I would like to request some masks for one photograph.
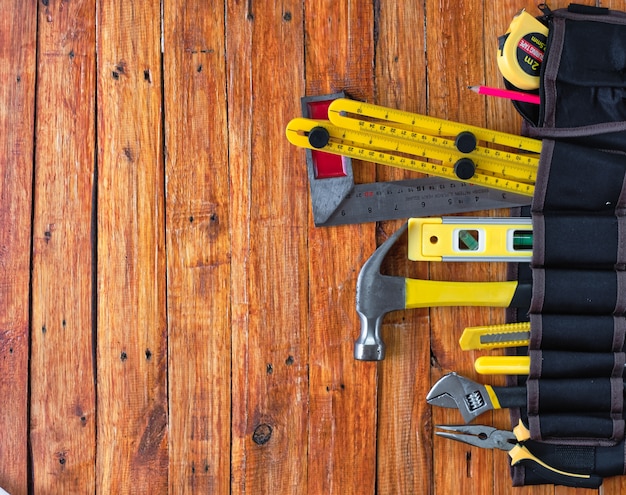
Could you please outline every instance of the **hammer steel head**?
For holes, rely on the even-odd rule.
[[[354,346],[354,356],[356,360],[374,361],[383,360],[385,356],[385,346],[380,334],[383,318],[387,312],[404,309],[406,305],[406,283],[404,277],[381,275],[380,268],[383,260],[391,248],[407,229],[408,222],[406,223],[392,235],[382,244],[378,248],[362,267],[358,277],[356,291],[356,309],[361,321],[361,333]]]
[[[493,404],[485,386],[452,372],[440,378],[431,389],[426,397],[428,404],[449,408],[458,408],[465,422],[468,423],[481,414],[494,408]]]

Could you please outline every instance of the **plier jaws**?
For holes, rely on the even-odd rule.
[[[444,426],[437,426],[437,428],[445,431],[437,431],[436,434],[442,437],[455,440],[474,446],[491,449],[496,448],[502,450],[509,451],[518,443],[518,439],[513,432],[500,430],[490,426],[480,425],[446,425]]]
[[[530,433],[522,421],[511,431],[499,430],[490,426],[482,425],[436,426],[440,431],[434,432],[439,436],[483,448],[506,450],[511,460],[511,465],[522,464],[526,466],[541,478],[549,482],[562,485],[592,488],[596,488],[602,483],[602,478],[593,474],[585,474],[567,471],[554,465],[564,465],[561,453],[549,446],[540,447],[536,442],[530,441]],[[529,449],[530,444],[542,458],[540,458]]]

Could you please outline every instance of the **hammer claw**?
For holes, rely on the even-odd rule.
[[[385,276],[380,273],[380,267],[386,255],[396,242],[407,229],[408,223],[406,223],[387,239],[364,264],[358,276],[356,295],[356,309],[361,321],[361,333],[354,346],[354,356],[356,360],[376,361],[384,359],[385,347],[380,334],[383,319],[385,314],[392,311],[405,309],[406,304],[405,281],[404,277]]]
[[[409,223],[405,223],[381,245],[365,263],[359,273],[356,291],[356,309],[361,321],[361,335],[355,342],[354,357],[359,360],[383,360],[385,351],[380,331],[385,314],[392,311],[414,308],[420,308],[444,306],[483,306],[528,308],[530,303],[531,289],[530,284],[519,284],[515,281],[507,282],[456,282],[421,280],[380,274],[380,268],[383,260],[392,247],[407,229]]]

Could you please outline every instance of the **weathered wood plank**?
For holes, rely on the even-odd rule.
[[[95,152],[94,134],[95,118],[95,1],[42,5],[39,10],[36,125],[37,146],[35,158],[32,281],[31,420],[32,480],[35,493],[95,491],[95,442],[96,420],[92,344],[93,304],[92,269],[94,252],[92,219]]]
[[[536,7],[536,3],[531,1],[507,0],[498,8],[485,8],[484,30],[485,50],[485,76],[484,81],[478,81],[472,84],[484,83],[489,86],[503,87],[502,77],[497,67],[497,38],[505,32],[514,16],[523,8],[535,15],[539,15],[540,11]],[[471,104],[478,108],[486,107],[486,123],[489,128],[505,132],[517,134],[521,133],[521,123],[522,119],[508,99],[490,98],[481,95],[467,94]],[[510,458],[502,452],[495,452],[493,472],[494,493],[509,494],[519,493],[524,495],[529,493],[547,495],[554,492],[554,487],[549,485],[532,487],[514,488],[509,473]],[[491,424],[499,428],[508,430],[512,428],[508,408],[493,412]],[[504,280],[506,276],[506,267],[501,264],[492,266],[491,280]],[[505,385],[505,380],[503,376],[482,377],[479,381],[495,385]],[[505,321],[504,311],[495,308],[491,310],[493,323],[500,323]],[[493,213],[497,215],[508,215],[509,211],[504,210]],[[485,354],[491,354],[502,353],[494,351]]]
[[[379,367],[380,377],[378,415],[378,464],[377,485],[379,493],[429,493],[432,486],[432,446],[430,424],[430,409],[424,399],[430,387],[430,381],[422,379],[430,374],[430,323],[427,310],[410,310],[386,315],[382,335],[387,346],[387,357]],[[423,114],[426,109],[426,85],[427,63],[423,28],[416,28],[423,25],[425,15],[423,2],[405,2],[381,1],[376,12],[377,33],[375,73],[377,104]],[[407,261],[406,237],[403,237],[388,256],[384,269],[387,274],[425,279],[429,277],[427,263],[412,263]],[[416,173],[379,165],[377,169],[377,181],[387,181],[418,177]],[[383,223],[385,236],[394,232],[404,221]],[[419,210],[413,214],[419,217]]]
[[[484,11],[482,2],[464,1],[452,5],[448,2],[439,0],[427,0],[426,40],[428,63],[428,114],[441,118],[482,126],[486,125],[484,105],[477,107],[471,98],[467,86],[483,80],[485,76],[483,25]],[[434,448],[434,464],[435,494],[469,492],[480,494],[493,493],[493,453],[488,450],[472,448],[459,443],[436,437],[433,442]],[[472,324],[489,324],[491,311],[487,308],[434,308],[430,310],[431,324],[431,343],[433,356],[432,379],[438,379],[443,372],[455,371],[470,377],[474,377],[473,366],[474,352],[462,352],[458,345],[458,338],[464,326]],[[430,278],[434,280],[488,280],[493,276],[490,265],[486,263],[430,263]],[[460,418],[459,411],[433,407],[433,424],[457,424]],[[481,419],[489,424],[490,416]]]
[[[375,248],[374,224],[328,228],[316,228],[311,225],[309,232],[310,382],[309,493],[341,494],[346,493],[374,493],[376,470],[376,364],[354,361],[353,344],[360,330],[360,323],[355,308],[355,290],[358,271]],[[373,76],[374,44],[374,20],[372,7],[359,8],[353,2],[307,1],[305,25],[306,29],[306,95],[320,95],[344,90],[354,98],[372,101],[374,94]],[[356,181],[369,182],[374,180],[375,166],[353,162]],[[302,174],[306,174],[304,153],[299,151],[297,157]]]
[[[30,2],[24,5],[18,0],[5,4],[5,14],[0,17],[0,84],[0,396],[4,405],[0,407],[0,486],[11,493],[19,495],[27,493],[27,468],[28,406],[29,310],[32,186],[34,142],[33,137],[34,130],[37,14],[36,3]]]
[[[168,485],[168,432],[165,264],[163,138],[160,36],[161,15],[159,2],[127,3],[98,0],[98,102],[97,125],[98,155],[97,364],[98,412],[97,487],[101,493],[165,493]]]
[[[288,145],[284,136],[284,124],[300,111],[298,97],[303,87],[302,55],[303,51],[302,1],[285,1],[281,5],[228,1],[227,6],[227,40],[231,201],[232,282],[231,295],[233,303],[233,346],[232,473],[233,491],[239,493],[305,493],[307,481],[308,362],[307,295],[308,287],[307,254],[306,180],[299,151]]]
[[[168,297],[168,375],[170,414],[169,455],[169,484],[171,493],[230,493],[230,377],[231,355],[230,314],[230,261],[228,143],[226,99],[224,4],[210,6],[204,1],[169,1],[164,3],[164,79],[166,144]]]

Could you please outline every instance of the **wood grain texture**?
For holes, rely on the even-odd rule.
[[[424,399],[430,387],[429,380],[422,379],[430,374],[430,322],[427,309],[391,313],[385,317],[382,333],[389,357],[379,365],[378,450],[377,487],[380,493],[430,493],[433,485],[430,410]],[[421,26],[425,21],[425,7],[423,2],[413,1],[400,4],[380,1],[375,12],[377,31],[375,60],[376,104],[425,114],[427,99],[427,55],[424,35],[416,35],[415,29],[401,29],[400,26]],[[421,279],[428,279],[428,267],[426,263],[407,263],[407,239],[404,235],[388,256],[383,269],[385,273]],[[383,166],[377,166],[377,181],[391,181],[416,177],[415,173]],[[401,225],[404,221],[382,222],[377,243],[382,242]],[[411,418],[407,421],[398,421],[398,417]]]
[[[30,231],[32,200],[32,178],[33,172],[37,12],[35,3],[23,4],[17,0],[5,3],[5,14],[0,17],[0,115],[0,395],[4,406],[0,406],[0,486],[11,493],[18,495],[27,493],[28,423],[28,406],[29,354]]]
[[[366,494],[375,492],[376,470],[376,367],[374,363],[357,362],[352,358],[354,341],[357,337],[360,325],[354,305],[357,272],[375,246],[374,224],[336,228],[310,228],[309,233],[310,379],[309,493],[340,494],[354,492]],[[359,8],[358,2],[315,1],[306,3],[306,95],[331,93],[344,90],[356,99],[373,100],[374,14],[372,8]],[[374,179],[375,167],[370,164],[352,162],[356,180],[369,182]]]
[[[161,15],[159,2],[121,3],[99,0],[98,5],[98,155],[97,364],[98,413],[97,487],[101,493],[165,493],[168,486],[168,427],[165,277],[163,134],[161,52]]]
[[[95,1],[84,1],[67,4],[50,4],[39,9],[36,126],[37,144],[35,158],[33,234],[30,404],[31,408],[30,440],[32,447],[33,489],[36,493],[95,491],[95,450],[96,413],[92,343],[93,306],[92,301],[93,261],[94,251],[92,223],[95,152]]]
[[[230,376],[231,366],[229,193],[226,98],[224,5],[207,6],[206,2],[166,2],[164,14],[164,73],[167,200],[168,360],[169,410],[169,485],[171,493],[230,493]]]
[[[303,49],[302,2],[288,1],[279,4],[228,2],[227,33],[230,141],[232,272],[233,324],[233,352],[232,469],[233,491],[245,493],[301,493],[306,491],[307,480],[308,392],[308,304],[306,182],[297,150],[283,145],[285,122],[300,109],[297,95],[302,93],[303,76],[301,60]],[[234,117],[244,115],[243,123]]]
[[[424,398],[434,380],[452,369],[484,383],[503,384],[503,378],[476,376],[472,363],[481,352],[461,352],[457,341],[464,326],[504,321],[502,308],[432,308],[386,314],[382,331],[388,356],[379,364],[354,361],[353,346],[361,325],[355,309],[356,280],[361,266],[402,221],[318,228],[313,225],[304,152],[287,143],[284,132],[288,120],[301,114],[300,96],[345,91],[356,99],[513,133],[521,131],[521,119],[508,101],[476,95],[465,87],[474,84],[502,85],[495,58],[496,40],[521,8],[537,13],[535,1],[436,0],[376,1],[286,0],[280,3],[237,0],[221,2],[184,1],[46,0],[27,3],[8,0],[0,20],[0,373],[0,486],[11,493],[138,493],[451,494],[590,495],[626,493],[624,477],[606,480],[601,491],[550,486],[512,488],[506,453],[479,449],[433,436],[434,424],[459,424],[458,411],[429,407]],[[407,261],[406,237],[400,240],[383,263],[384,274],[441,280],[504,280],[505,264],[417,263]],[[416,177],[410,172],[353,161],[356,183]],[[476,421],[510,429],[508,410],[498,410]],[[578,1],[623,9],[623,1]],[[553,0],[551,9],[567,6],[567,0]]]
[[[446,0],[428,0],[426,4],[426,38],[428,62],[428,113],[434,116],[475,125],[486,126],[485,109],[475,105],[468,94],[467,86],[485,78],[484,4],[478,2],[466,1],[452,4]],[[467,491],[478,494],[493,493],[493,452],[485,449],[474,449],[457,442],[443,441],[438,436],[434,440],[434,494],[461,493]],[[489,308],[431,308],[430,313],[431,322],[432,380],[438,379],[442,373],[454,371],[469,377],[474,376],[472,366],[474,353],[461,351],[458,344],[458,338],[464,326],[472,322],[476,324],[487,324],[491,322]],[[485,281],[493,279],[491,265],[484,263],[431,263],[429,276],[431,280]],[[457,424],[460,418],[458,411],[433,408],[433,424]],[[480,421],[490,421],[487,413]]]

